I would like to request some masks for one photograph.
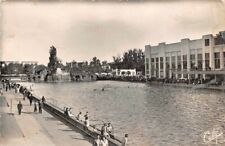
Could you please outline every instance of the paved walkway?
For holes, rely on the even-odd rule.
[[[11,91],[10,92],[4,93],[4,97],[0,96],[0,146],[92,146],[92,144],[85,139],[82,135],[74,131],[44,111],[42,114],[36,113],[33,112],[33,106],[30,106],[28,100],[22,100],[22,96],[18,93],[16,94]],[[23,105],[23,110],[21,115],[18,115],[17,108],[17,104],[20,100]]]

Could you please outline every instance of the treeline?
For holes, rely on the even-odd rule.
[[[40,74],[43,70],[47,70],[49,75],[57,73],[56,72],[57,68],[61,68],[63,71],[68,72],[72,74],[77,74],[77,73],[81,74],[88,73],[92,74],[95,73],[107,72],[111,72],[112,69],[136,69],[137,71],[141,71],[144,75],[144,54],[142,50],[140,49],[131,49],[125,52],[124,52],[122,56],[113,56],[113,62],[108,63],[107,61],[100,61],[97,57],[93,57],[91,61],[75,62],[77,61],[68,62],[64,65],[61,60],[57,57],[57,49],[53,46],[51,46],[49,52],[50,56],[49,57],[49,62],[47,66],[43,65],[25,64],[15,63],[11,63],[1,68],[1,73],[4,74],[22,74],[20,73],[27,74]]]
[[[116,56],[118,57],[113,56],[113,62],[108,63],[107,61],[102,61],[96,57],[95,58],[94,56],[90,62],[87,61],[79,62],[74,61],[66,63],[66,65],[61,64],[58,60],[56,56],[56,49],[54,48],[53,50],[53,47],[50,51],[50,57],[49,59],[50,61],[48,65],[49,68],[55,68],[50,70],[56,70],[57,67],[59,67],[63,70],[72,74],[83,73],[94,73],[109,72],[113,69],[136,69],[137,71],[141,71],[144,75],[144,70],[145,66],[144,65],[144,52],[140,49],[131,49],[125,52],[124,52],[122,56]]]
[[[14,63],[10,63],[6,65],[5,63],[4,66],[1,67],[1,74],[33,74],[37,72],[41,71],[45,69],[46,69],[48,68],[44,65],[40,65],[28,64]]]
[[[128,51],[124,53],[122,57],[120,56],[116,56],[118,57],[113,56],[113,62],[111,63],[111,67],[115,69],[117,68],[120,69],[136,69],[138,71],[142,71],[143,74],[144,72],[145,65],[144,64],[145,60],[144,62],[145,57],[144,56],[144,52],[140,49],[132,49],[128,50]]]

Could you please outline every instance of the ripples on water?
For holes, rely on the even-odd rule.
[[[205,91],[188,89],[165,87],[150,86],[140,83],[134,83],[110,81],[100,81],[96,82],[76,83],[57,83],[53,84],[45,83],[36,83],[33,88],[36,95],[43,95],[47,98],[53,98],[57,100],[59,106],[72,106],[72,110],[75,115],[80,111],[84,112],[89,111],[90,119],[92,124],[101,124],[104,122],[110,122],[113,124],[116,135],[123,136],[125,132],[129,134],[129,146],[182,146],[205,145],[202,138],[203,132],[218,126],[223,127],[225,118],[224,117],[225,106],[224,93],[220,92]],[[102,88],[106,89],[102,92]]]

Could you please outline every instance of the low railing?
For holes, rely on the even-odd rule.
[[[96,139],[98,135],[101,135],[101,133],[100,129],[98,129],[91,125],[88,127],[82,122],[74,118],[64,114],[64,110],[57,106],[49,102],[44,102],[43,105],[43,109],[47,111],[49,113],[57,118],[58,118],[63,122],[67,124],[75,129],[76,129],[82,132],[83,134],[88,135],[94,142],[94,139]],[[113,135],[110,136],[113,138],[107,137],[106,136],[107,140],[108,138],[109,146],[123,146],[123,144],[122,140],[117,137]],[[38,101],[41,101],[41,99],[35,96],[33,96],[34,99]]]

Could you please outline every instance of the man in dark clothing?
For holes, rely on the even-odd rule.
[[[38,101],[39,113],[42,113],[42,103],[39,101]]]
[[[45,97],[43,95],[42,97],[42,103],[45,103],[46,101]]]
[[[28,96],[30,103],[30,107],[32,105],[33,97],[31,93],[28,95]]]
[[[21,113],[23,106],[20,100],[17,106],[19,116],[20,114],[21,116]]]

